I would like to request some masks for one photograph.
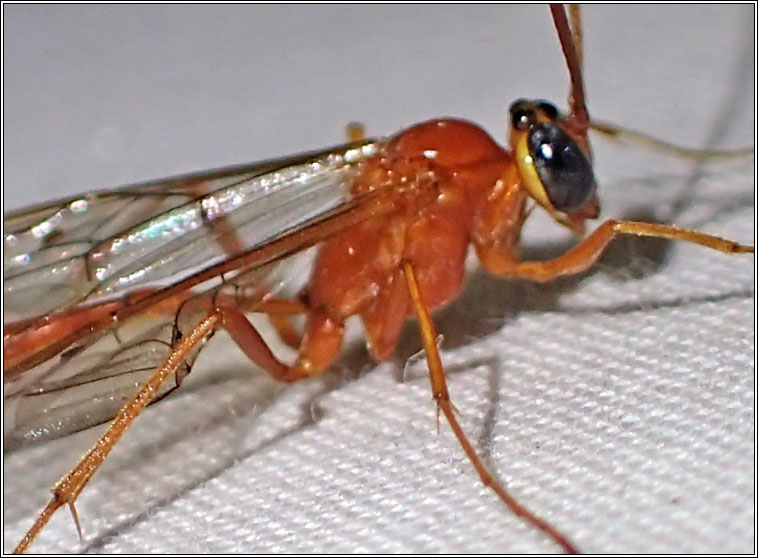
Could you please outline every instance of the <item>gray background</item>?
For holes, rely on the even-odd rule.
[[[476,121],[498,139],[505,138],[507,106],[513,98],[536,96],[564,102],[567,75],[547,10],[539,6],[230,6],[220,7],[4,5],[4,138],[3,199],[5,211],[66,194],[313,149],[341,142],[345,122],[360,119],[374,135],[391,134],[417,121],[448,114]],[[474,273],[467,296],[438,317],[454,397],[467,430],[491,466],[525,503],[566,532],[588,552],[754,552],[753,258],[732,258],[683,245],[620,241],[595,274],[546,287],[499,282]],[[396,379],[420,342],[411,331],[395,360],[375,370],[358,344],[349,350],[338,371],[320,381],[282,390],[248,369],[242,357],[214,338],[215,356],[193,373],[195,387],[148,410],[80,499],[85,541],[81,547],[68,514],[60,513],[34,547],[36,551],[184,552],[279,551],[550,551],[552,546],[505,511],[481,488],[445,426],[437,437],[423,366],[414,365],[405,384]],[[754,144],[754,6],[592,6],[585,10],[588,102],[593,115],[690,145],[734,148]],[[753,160],[696,165],[597,139],[595,149],[604,215],[668,219],[750,243],[754,243]],[[4,550],[18,539],[48,496],[47,489],[94,439],[89,432],[5,457]],[[535,216],[525,238],[532,251],[561,249],[566,237],[544,218]]]

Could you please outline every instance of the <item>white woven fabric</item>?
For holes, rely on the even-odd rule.
[[[361,118],[372,133],[391,133],[417,120],[453,114],[481,122],[496,138],[504,135],[506,105],[518,96],[566,97],[565,71],[547,10],[541,7],[307,7],[23,6],[4,6],[5,152],[4,201],[9,207],[81,190],[285,154],[339,142],[342,125]],[[524,504],[559,528],[584,551],[630,553],[755,552],[754,257],[722,254],[678,243],[626,239],[616,242],[593,273],[544,286],[499,281],[474,271],[462,299],[436,317],[453,399],[467,432],[494,472]],[[336,371],[319,380],[282,389],[250,367],[222,335],[213,340],[182,392],[146,410],[77,502],[85,539],[80,543],[68,512],[58,513],[32,549],[38,552],[547,552],[557,547],[513,516],[480,484],[446,424],[437,436],[424,361],[413,361],[402,383],[404,363],[421,345],[411,327],[393,361],[375,367],[358,342],[349,346]],[[694,146],[737,147],[754,144],[754,6],[592,7],[585,11],[588,102],[593,115]],[[680,201],[676,222],[751,244],[755,242],[754,161],[695,164],[600,140],[594,143],[604,216],[667,219]],[[94,430],[4,456],[4,551],[13,547],[49,497],[48,489],[95,439]],[[544,258],[565,248],[566,236],[541,215],[526,228],[526,254]]]

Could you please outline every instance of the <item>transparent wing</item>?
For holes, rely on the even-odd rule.
[[[350,197],[350,182],[361,162],[378,148],[375,142],[355,147],[347,146],[305,156],[218,171],[123,189],[74,197],[9,215],[4,218],[4,265],[5,323],[28,318],[83,304],[96,304],[137,290],[174,284],[192,274],[266,242],[344,204]]]
[[[5,305],[4,435],[7,448],[28,442],[58,437],[109,420],[166,357],[177,338],[190,329],[219,297],[231,297],[247,311],[254,311],[262,295],[280,289],[293,265],[302,269],[304,256],[298,244],[286,240],[304,235],[321,222],[336,221],[357,203],[350,186],[365,159],[377,151],[379,144],[373,142],[297,157],[72,198],[5,216]],[[10,342],[49,323],[82,315],[100,317],[99,308],[109,317],[129,308],[133,298],[151,298],[147,309],[95,328],[96,319],[71,320],[73,331],[50,350],[40,351],[41,357],[14,369],[8,367]],[[213,270],[241,255],[268,252],[265,258],[242,261],[223,275]],[[197,354],[192,355],[159,397],[173,390],[189,371]],[[186,279],[206,272],[210,278],[196,283]],[[321,239],[317,231],[307,244]]]
[[[292,272],[302,272],[310,259],[310,253],[301,252],[286,259],[239,273],[231,280],[219,280],[216,286],[198,290],[176,307],[158,308],[137,315],[104,331],[82,336],[75,344],[44,362],[19,374],[7,375],[5,379],[4,440],[6,449],[14,449],[24,444],[60,437],[110,420],[138,388],[169,355],[175,342],[205,316],[211,305],[223,297],[253,313],[261,294],[290,286],[288,277]],[[198,347],[183,363],[176,376],[164,385],[156,400],[173,391],[190,371],[202,347]],[[297,277],[303,277],[298,273],[292,288],[297,289]]]
[[[109,420],[135,391],[137,386],[144,382],[157,365],[168,356],[171,345],[171,321],[167,315],[160,318],[145,318],[126,327],[113,328],[111,332],[96,339],[86,339],[70,352],[29,370],[7,382],[4,404],[4,440],[6,449],[12,449],[27,442],[56,438]],[[183,366],[182,375],[187,373],[191,362]],[[174,381],[164,392],[176,386]]]

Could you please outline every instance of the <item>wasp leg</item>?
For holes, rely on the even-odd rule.
[[[214,307],[236,308],[243,312],[251,312],[265,314],[277,333],[280,340],[290,347],[296,349],[301,345],[302,336],[297,330],[291,320],[293,316],[306,313],[308,309],[305,303],[299,300],[284,299],[256,292],[252,295],[231,295],[221,294],[212,296],[196,297],[190,301],[190,308],[208,311]]]
[[[275,314],[266,314],[269,321],[274,328],[281,341],[291,348],[296,349],[301,346],[303,337],[292,322],[289,315]]]
[[[577,554],[578,550],[566,537],[546,521],[536,516],[523,506],[501,486],[483,464],[457,420],[447,387],[444,371],[437,346],[435,330],[427,309],[423,303],[412,265],[406,261],[402,265],[411,301],[414,307],[418,320],[428,364],[433,395],[438,411],[444,415],[467,456],[479,475],[484,485],[492,489],[511,511],[550,537],[568,553]]]
[[[697,244],[729,254],[755,252],[753,247],[697,231],[679,228],[674,226],[639,222],[610,220],[603,223],[585,239],[566,253],[554,259],[538,262],[519,262],[513,251],[503,251],[491,249],[479,249],[479,256],[483,265],[489,272],[502,277],[517,277],[539,282],[547,282],[559,276],[571,275],[583,272],[594,264],[611,241],[618,235],[622,234],[682,240]]]
[[[14,553],[23,553],[45,526],[56,510],[65,505],[70,506],[76,518],[74,504],[78,496],[118,441],[139,414],[153,399],[164,382],[175,374],[177,369],[194,347],[208,337],[218,325],[221,319],[220,315],[214,312],[210,314],[193,328],[174,348],[166,360],[118,413],[105,432],[95,444],[80,460],[74,468],[57,482],[52,491],[53,497],[15,549]]]
[[[164,362],[118,413],[102,436],[69,472],[59,480],[53,488],[53,497],[14,550],[15,554],[25,552],[53,515],[61,506],[68,505],[76,518],[77,529],[81,532],[74,505],[78,496],[121,437],[141,412],[154,398],[165,381],[174,375],[189,353],[219,328],[225,329],[251,360],[281,381],[294,381],[304,377],[318,374],[332,363],[340,347],[344,329],[342,321],[331,318],[323,312],[313,311],[309,313],[308,328],[300,350],[300,355],[294,366],[283,365],[273,354],[256,330],[241,311],[217,306],[181,339]],[[295,301],[269,301],[259,307],[255,311],[276,310],[275,306],[281,306],[280,310],[301,309]]]
[[[265,300],[255,306],[251,311],[258,313],[265,313],[269,321],[274,328],[280,340],[288,346],[294,349],[298,349],[302,343],[303,337],[292,322],[292,317],[299,314],[307,313],[307,308],[305,304],[298,300],[290,300],[267,297]]]
[[[341,345],[344,333],[344,321],[340,318],[334,318],[325,311],[313,310],[309,311],[306,331],[299,349],[299,355],[294,365],[289,366],[278,360],[260,334],[243,313],[233,309],[220,307],[213,312],[221,318],[221,327],[227,331],[235,342],[250,360],[265,370],[279,381],[290,382],[320,374],[335,360]]]
[[[365,128],[363,124],[359,122],[351,122],[346,125],[345,131],[347,140],[349,143],[356,142],[364,141],[366,138]]]

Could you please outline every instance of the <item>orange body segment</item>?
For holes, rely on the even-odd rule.
[[[563,533],[519,503],[489,471],[459,424],[447,385],[431,313],[451,303],[463,291],[467,253],[472,244],[484,268],[495,275],[542,282],[588,269],[619,233],[684,240],[728,253],[753,253],[753,248],[695,231],[665,225],[608,220],[563,255],[547,261],[520,261],[518,249],[522,228],[534,205],[543,207],[555,221],[577,234],[583,234],[586,220],[597,218],[599,210],[587,131],[592,124],[586,107],[581,72],[581,30],[578,9],[573,11],[571,27],[561,7],[551,7],[571,78],[570,113],[564,116],[546,102],[520,100],[511,105],[512,146],[503,148],[478,126],[464,120],[438,119],[416,124],[381,143],[347,175],[354,204],[342,213],[322,212],[328,217],[285,232],[249,249],[225,217],[210,225],[226,258],[173,283],[123,294],[121,300],[77,307],[5,327],[4,351],[6,376],[17,375],[54,357],[72,355],[99,334],[119,335],[114,325],[149,314],[169,316],[167,349],[149,379],[123,406],[97,443],[53,488],[53,498],[15,550],[25,551],[58,508],[68,504],[76,519],[74,504],[81,491],[140,412],[159,395],[173,376],[178,386],[181,367],[190,365],[202,345],[219,329],[225,330],[250,361],[284,383],[316,376],[329,368],[340,353],[347,318],[358,316],[363,322],[370,354],[377,362],[388,358],[395,349],[406,319],[415,317],[419,323],[438,417],[443,414],[480,479],[509,509],[569,553],[578,549]],[[284,258],[319,244],[307,287],[292,300],[276,298],[263,282],[245,284],[245,273],[253,275]],[[278,358],[246,313],[266,314],[280,338],[299,352],[290,364]],[[363,127],[353,126],[348,131],[350,140],[363,140]],[[302,333],[289,319],[299,313],[306,319]],[[187,327],[183,327],[186,315],[195,320]],[[199,183],[198,195],[207,191]]]

